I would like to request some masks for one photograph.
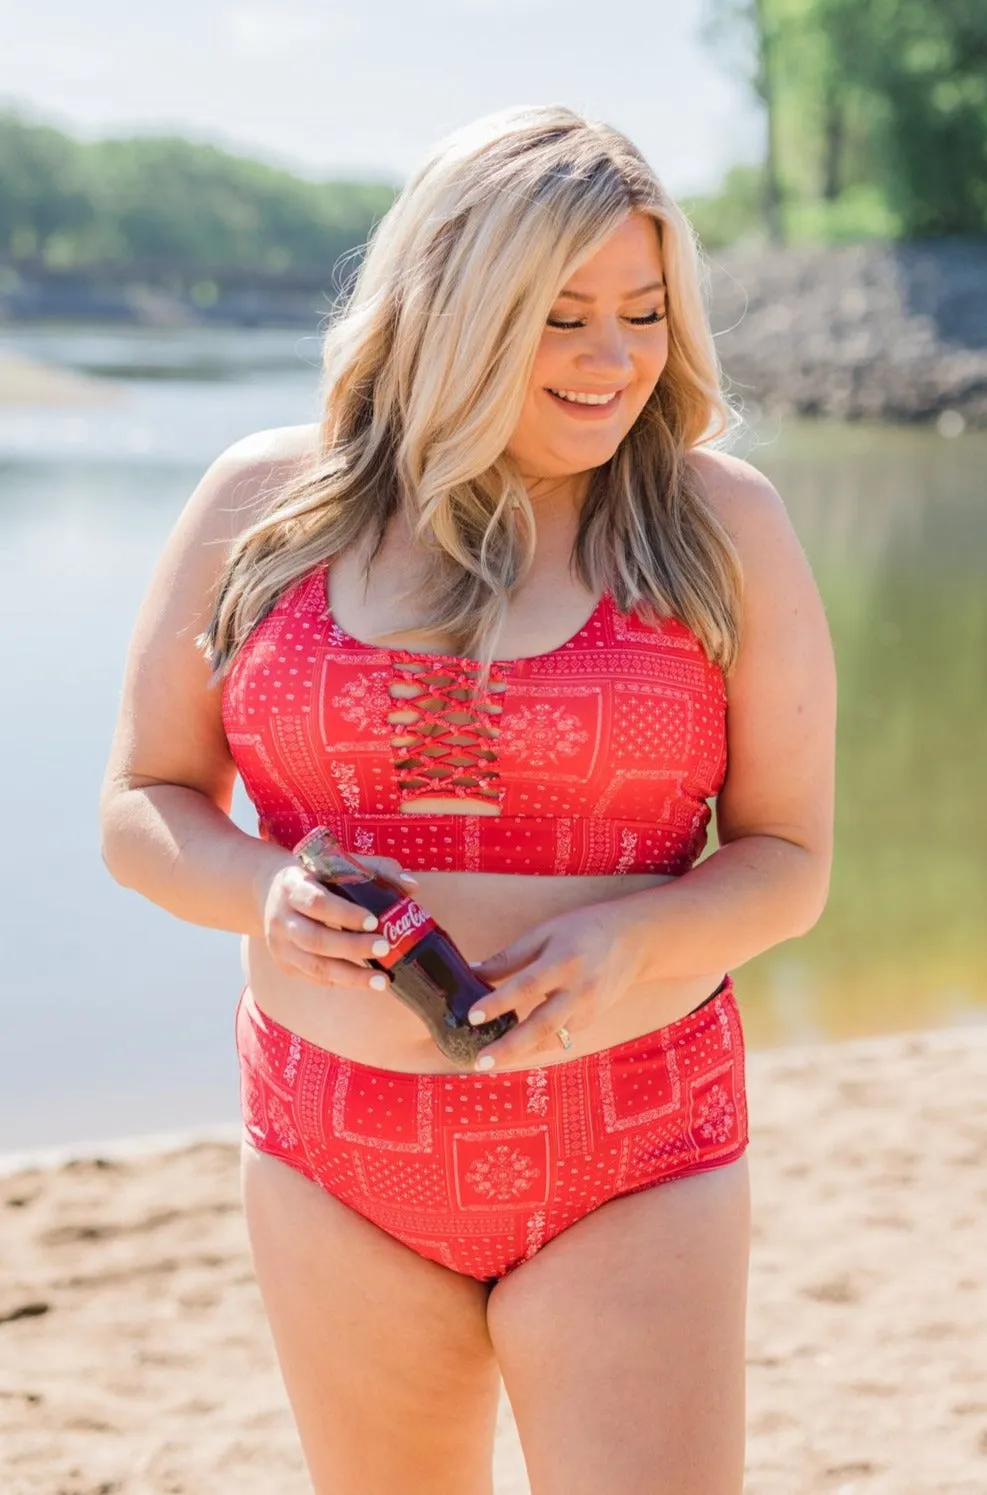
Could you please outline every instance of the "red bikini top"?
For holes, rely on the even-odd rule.
[[[543,655],[493,663],[487,690],[472,698],[478,665],[464,658],[385,648],[357,641],[335,623],[327,603],[325,563],[287,589],[245,642],[223,682],[222,716],[232,755],[258,815],[260,836],[290,848],[315,825],[327,825],[350,852],[392,856],[410,870],[460,870],[541,874],[684,873],[703,851],[711,810],[706,801],[718,793],[726,773],[726,695],[722,674],[684,623],[669,618],[656,626],[620,612],[605,594],[584,626],[561,647]],[[432,811],[428,801],[437,794],[484,805],[461,814]]]

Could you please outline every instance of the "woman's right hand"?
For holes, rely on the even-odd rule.
[[[317,881],[295,860],[262,877],[258,893],[265,941],[276,964],[290,976],[300,976],[322,985],[387,990],[388,976],[369,968],[363,962],[387,953],[389,945],[376,930],[379,920],[365,909],[345,899]],[[381,857],[353,857],[367,869],[394,884],[404,896],[413,891],[418,882],[393,859]]]

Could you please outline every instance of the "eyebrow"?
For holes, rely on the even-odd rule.
[[[621,299],[625,301],[636,299],[652,291],[665,290],[665,283],[662,279],[651,283],[635,291],[623,295]],[[589,305],[595,301],[595,297],[569,290],[564,290],[558,293],[557,299],[572,299]]]

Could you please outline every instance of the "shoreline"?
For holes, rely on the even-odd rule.
[[[56,1170],[70,1164],[102,1160],[127,1162],[156,1158],[202,1145],[239,1143],[242,1128],[238,1121],[196,1124],[172,1130],[133,1133],[62,1144],[54,1144],[36,1149],[16,1149],[0,1151],[0,1180],[24,1171]],[[747,1077],[761,1065],[782,1059],[798,1063],[837,1050],[850,1058],[879,1058],[884,1052],[897,1050],[902,1044],[918,1040],[925,1050],[946,1050],[965,1045],[987,1048],[987,1009],[981,1016],[945,1027],[905,1029],[840,1039],[823,1039],[794,1044],[782,1044],[746,1050]]]
[[[103,1159],[113,1162],[139,1161],[163,1156],[203,1144],[238,1142],[241,1131],[240,1123],[217,1123],[166,1131],[126,1134],[112,1138],[29,1149],[0,1152],[0,1180],[24,1171],[56,1170],[72,1163],[91,1162]]]

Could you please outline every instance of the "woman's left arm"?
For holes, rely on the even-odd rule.
[[[683,977],[737,966],[785,939],[806,933],[818,920],[826,903],[832,858],[835,766],[836,682],[832,643],[819,591],[781,499],[766,478],[746,463],[720,456],[702,459],[701,470],[710,498],[737,545],[745,578],[739,659],[727,682],[728,772],[715,806],[719,849],[672,883],[616,901],[615,914],[640,962],[641,980]]]
[[[744,576],[740,650],[727,684],[727,774],[716,803],[718,849],[682,876],[655,887],[547,921],[478,967],[478,974],[499,984],[496,994],[476,1004],[487,1018],[514,1007],[525,1021],[489,1049],[498,1064],[554,1042],[560,1024],[582,1029],[637,984],[730,970],[784,940],[806,933],[820,917],[827,897],[832,856],[835,764],[836,684],[833,650],[822,602],[809,566],[780,497],[765,477],[746,463],[717,453],[693,454],[713,506],[737,545]],[[655,1015],[659,1024],[679,1015]]]

